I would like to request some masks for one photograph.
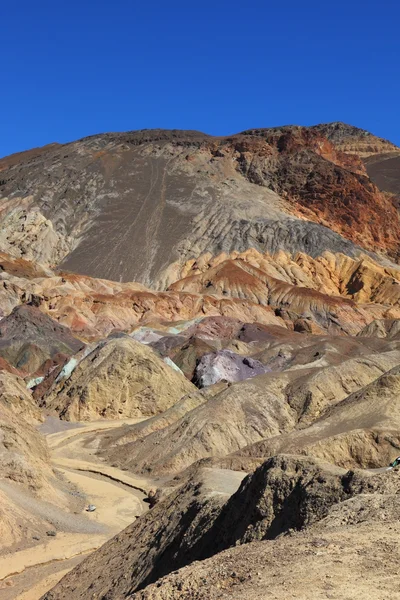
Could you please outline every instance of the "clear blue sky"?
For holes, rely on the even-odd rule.
[[[400,9],[398,0],[285,0],[204,0],[197,2],[190,0],[64,0],[21,0],[3,3],[1,11],[0,58],[0,156],[55,141],[70,141],[93,133],[157,127],[195,129],[214,134],[229,134],[251,127],[262,127],[293,123],[305,125],[340,120],[360,126],[400,144]]]

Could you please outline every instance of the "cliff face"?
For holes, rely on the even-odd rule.
[[[360,245],[371,250],[382,250],[393,256],[397,255],[398,214],[391,198],[382,193],[368,177],[366,169],[359,156],[347,153],[347,147],[343,140],[338,141],[334,135],[331,141],[315,128],[286,127],[278,130],[252,130],[247,133],[260,139],[264,139],[269,146],[275,149],[274,159],[266,160],[259,151],[250,155],[244,165],[245,174],[252,181],[271,187],[290,202],[292,212],[322,224]],[[360,155],[364,154],[360,145]]]
[[[37,261],[45,265],[118,281],[135,281],[162,288],[176,279],[174,270],[187,260],[204,252],[243,251],[251,247],[272,253],[280,249],[317,256],[327,249],[353,256],[359,252],[359,246],[397,258],[400,224],[395,201],[375,186],[359,156],[364,156],[363,144],[367,138],[376,152],[397,152],[396,147],[364,132],[342,125],[337,129],[334,125],[310,128],[296,127],[250,130],[234,136],[217,138],[196,132],[158,130],[98,135],[65,145],[52,145],[0,160],[0,249],[14,256]],[[349,150],[358,148],[358,157]]]

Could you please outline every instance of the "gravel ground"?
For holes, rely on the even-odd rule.
[[[32,514],[46,521],[52,525],[56,531],[62,531],[72,533],[95,534],[99,534],[107,532],[107,528],[101,524],[91,521],[82,515],[66,512],[52,504],[31,496],[27,491],[20,487],[17,487],[4,481],[0,481],[0,489],[6,493],[10,499],[22,508],[28,511]]]
[[[61,421],[58,417],[48,416],[42,424],[38,428],[40,432],[44,435],[48,435],[72,429],[81,428],[85,426],[80,423]]]

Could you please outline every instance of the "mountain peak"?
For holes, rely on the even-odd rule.
[[[338,122],[325,123],[313,126],[311,129],[320,133],[344,152],[352,154],[356,154],[363,158],[366,158],[372,155],[385,153],[400,152],[400,149],[390,141],[375,135],[368,131],[346,123],[338,121]]]

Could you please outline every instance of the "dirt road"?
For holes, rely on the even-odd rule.
[[[53,420],[44,430],[51,453],[53,467],[62,475],[66,489],[71,488],[71,506],[63,508],[36,498],[12,483],[0,482],[0,490],[12,503],[34,519],[47,523],[50,529],[55,531],[56,536],[43,536],[34,547],[27,545],[15,551],[0,556],[0,593],[2,600],[37,600],[83,558],[132,522],[149,507],[143,500],[153,483],[142,478],[137,479],[123,471],[105,464],[98,460],[92,447],[88,447],[87,441],[89,436],[93,447],[93,434],[97,431],[119,427],[136,421],[131,420],[90,423],[67,428],[57,426],[57,422]],[[95,512],[77,511],[72,496],[78,496],[82,504],[95,504]]]

